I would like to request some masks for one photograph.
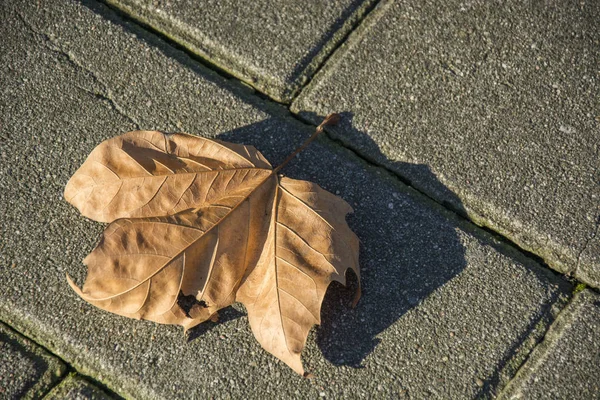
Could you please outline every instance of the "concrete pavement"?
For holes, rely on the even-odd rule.
[[[588,316],[576,306],[582,297],[591,316],[599,309],[590,290],[571,299],[572,283],[497,235],[484,231],[463,217],[470,206],[434,171],[435,164],[391,159],[399,170],[411,170],[442,195],[450,207],[417,185],[411,185],[385,162],[376,165],[351,143],[365,144],[366,150],[378,147],[378,138],[369,131],[347,128],[360,114],[341,107],[346,125],[331,134],[335,139],[349,133],[343,144],[324,136],[302,153],[283,172],[290,177],[311,180],[348,201],[356,211],[348,221],[361,240],[361,268],[364,295],[356,310],[347,307],[353,290],[333,285],[326,298],[322,313],[323,325],[312,331],[302,358],[316,379],[302,379],[259,347],[250,332],[242,306],[224,310],[220,324],[207,323],[192,331],[188,341],[179,328],[131,320],[97,310],[77,297],[64,281],[66,271],[82,283],[86,272],[81,261],[94,246],[103,227],[82,217],[62,199],[63,186],[89,153],[102,140],[133,129],[181,131],[255,146],[277,166],[313,129],[293,116],[288,108],[265,99],[272,92],[257,93],[235,79],[217,74],[189,55],[98,2],[57,0],[41,5],[24,1],[2,5],[0,88],[1,141],[0,194],[1,231],[0,320],[32,341],[60,366],[49,384],[24,361],[20,365],[28,382],[43,382],[43,391],[28,392],[30,396],[101,398],[105,396],[133,398],[246,398],[366,397],[468,398],[541,392],[528,379],[530,370],[547,378],[540,390],[550,390],[561,382],[551,376],[562,369],[544,369],[536,359],[554,354],[540,347],[551,335],[562,347],[570,348],[574,339],[584,348],[567,354],[577,365],[598,354],[597,341],[584,330]],[[14,358],[1,360],[0,371],[9,371],[16,359],[26,359],[26,350],[16,350]],[[594,375],[565,372],[564,379],[576,379],[583,388]],[[583,322],[568,329],[553,324],[573,315]],[[310,85],[294,105],[316,98],[316,86]],[[371,14],[356,31],[360,38],[372,28]],[[295,82],[282,83],[293,94]],[[591,233],[586,252],[594,247]],[[21,384],[11,377],[11,387]],[[582,334],[592,340],[577,340]]]
[[[460,1],[430,2],[414,1],[382,1],[332,58],[291,106],[294,112],[311,121],[334,110],[344,110],[353,116],[331,134],[371,161],[383,165],[432,198],[476,222],[505,236],[522,248],[539,256],[551,267],[596,287],[600,286],[598,231],[600,223],[600,163],[598,139],[600,132],[600,32],[597,28],[600,17],[600,3],[567,1],[529,2],[509,1],[500,5],[482,1],[465,4]],[[415,163],[429,165],[435,179],[410,166]]]

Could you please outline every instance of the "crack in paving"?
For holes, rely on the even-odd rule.
[[[415,187],[411,180],[349,147],[340,140],[335,138],[326,131],[326,137],[335,144],[349,151],[367,164],[384,170],[421,195],[446,209],[474,227],[491,234],[494,238],[551,271],[559,277],[565,276],[550,267],[551,263],[547,261],[541,256],[520,246],[501,233],[487,226],[478,224],[466,215],[445,202],[441,202]],[[203,67],[215,73],[224,79],[243,88],[247,88],[249,84],[227,73],[213,64],[151,27],[138,21],[129,15],[102,0],[98,1],[118,16],[117,17],[145,31],[148,35],[158,37],[167,45],[181,51],[195,61],[200,63]],[[50,49],[59,53],[77,68],[86,72],[104,89],[105,93],[98,93],[78,86],[78,88],[109,102],[113,108],[135,125],[137,130],[141,129],[141,124],[126,112],[114,98],[113,93],[94,71],[86,67],[72,54],[60,48],[60,44],[44,33],[39,31],[19,13],[20,18],[31,31],[43,37],[58,48],[48,47]],[[299,95],[309,84],[314,77],[346,42],[348,38],[361,26],[363,22],[375,9],[380,2],[376,1],[355,23],[353,27],[323,61],[319,67],[297,93]],[[248,94],[253,96],[260,102],[268,102],[278,105],[285,105],[288,116],[306,126],[314,128],[314,124],[293,113],[290,108],[291,104],[283,104],[251,86],[252,92]],[[587,240],[580,254],[584,252],[590,241],[597,235],[600,224],[599,218],[599,224],[596,228],[596,232]],[[579,256],[575,272],[579,266]]]
[[[327,133],[326,140],[349,151],[360,160],[375,168],[382,169],[389,173],[404,184],[455,215],[462,220],[471,224],[476,229],[480,229],[489,233],[500,240],[504,244],[513,248],[528,258],[532,259],[542,265],[548,267],[548,264],[534,254],[523,249],[502,235],[488,228],[480,226],[451,206],[438,201],[414,187],[410,180],[378,163],[372,161],[348,147]],[[76,57],[60,48],[60,44],[44,33],[36,31],[34,27],[21,15],[19,15],[25,24],[35,33],[45,38],[46,42],[58,47],[47,45],[48,49],[60,54],[64,57],[73,65],[86,72],[104,89],[105,93],[100,93],[80,86],[76,86],[80,89],[110,103],[114,109],[133,123],[140,130],[140,124],[123,109],[113,97],[113,94],[104,82],[90,69],[85,67]],[[339,44],[322,63],[319,67],[319,69],[323,67],[329,59],[338,49],[372,10],[369,10],[357,23],[355,27],[341,40]],[[579,266],[580,259],[592,239],[596,237],[600,228],[600,216],[598,216],[595,230],[585,243],[579,255],[575,272]],[[265,94],[255,90],[254,94],[261,102],[265,101],[278,102]],[[308,123],[290,111],[288,106],[289,117],[301,123],[306,126],[314,126],[312,123]],[[532,351],[543,339],[553,321],[547,324],[545,333],[531,350]],[[40,345],[44,349],[58,358],[72,370],[72,366],[54,354],[44,347]],[[235,83],[243,85],[243,81],[235,78]],[[531,335],[527,335],[522,341],[526,340]],[[527,358],[521,364],[521,368],[525,363]],[[219,71],[213,71],[220,75]],[[227,80],[233,80],[230,76]],[[377,5],[377,1],[373,7]]]
[[[128,114],[126,110],[115,100],[112,92],[109,88],[93,70],[87,67],[82,63],[70,52],[66,51],[61,47],[60,43],[47,34],[39,30],[19,12],[17,12],[18,17],[31,32],[43,38],[43,43],[46,48],[54,53],[58,54],[61,58],[65,60],[73,67],[77,70],[82,71],[91,77],[91,79],[103,89],[103,93],[88,89],[78,85],[75,85],[77,88],[109,103],[110,107],[116,111],[130,122],[139,130],[141,125],[135,118]]]

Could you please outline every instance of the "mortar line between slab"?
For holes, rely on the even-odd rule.
[[[305,88],[309,86],[315,77],[325,66],[334,55],[339,51],[342,46],[346,44],[349,38],[363,23],[372,13],[382,0],[376,0],[364,9],[363,14],[354,21],[350,29],[338,41],[323,59],[306,80],[306,81],[293,90],[288,109],[292,105],[297,98],[301,95]]]
[[[46,391],[41,398],[45,398],[50,392],[52,390],[59,385],[73,373],[75,373],[96,386],[111,397],[115,399],[119,399],[123,397],[113,391],[100,381],[91,376],[83,374],[79,371],[71,364],[34,338],[22,331],[18,329],[7,321],[0,318],[0,322],[17,334],[25,338],[50,355],[58,360],[65,365],[66,369],[65,373],[59,376],[59,380]]]
[[[498,389],[501,394],[514,378],[530,357],[533,352],[543,341],[547,334],[558,319],[558,315],[572,302],[574,297],[571,293],[569,298],[564,302],[558,294],[556,299],[544,306],[539,318],[531,323],[528,329],[523,335],[518,338],[517,343],[510,351],[506,358],[498,363],[492,376],[492,381],[485,384],[477,394],[475,398],[488,398],[494,396],[499,396]],[[518,366],[511,374],[511,363],[515,362]],[[507,381],[503,383],[503,376],[509,376]],[[535,340],[535,343],[528,345],[527,341]],[[559,307],[558,311],[553,311],[554,307]]]
[[[70,365],[65,362],[63,361],[65,360],[59,359],[66,365],[67,369],[64,374],[60,376],[58,381],[53,385],[51,386],[45,391],[44,392],[40,398],[41,399],[45,399],[51,391],[55,389],[57,387],[65,382],[65,381],[69,376],[71,372],[70,371]],[[31,340],[30,338],[27,339]]]
[[[439,201],[435,198],[415,187],[409,179],[390,169],[386,166],[375,161],[351,148],[346,146],[341,140],[332,135],[325,129],[325,136],[328,140],[350,152],[362,161],[375,168],[382,169],[397,179],[403,184],[456,216],[459,220],[469,225],[475,230],[479,230],[485,232],[506,246],[518,252],[526,258],[532,260],[552,273],[560,279],[568,279],[565,275],[555,270],[540,256],[519,246],[519,245],[500,233],[486,226],[479,225],[470,218],[447,204]],[[290,110],[288,110],[294,119],[308,126],[313,127],[312,123],[295,114]],[[568,278],[569,282],[583,283],[574,278]]]
[[[4,320],[0,319],[0,323],[1,323],[10,330],[14,334],[22,337],[29,341],[42,350],[65,365],[65,372],[58,376],[57,382],[45,390],[40,398],[44,398],[48,393],[58,385],[64,381],[70,372],[71,366],[67,362],[39,343],[35,340],[21,332]]]
[[[106,0],[92,0],[102,5],[112,12],[124,22],[132,24],[145,31],[150,35],[156,36],[168,45],[182,52],[205,68],[231,83],[252,89],[251,95],[261,102],[268,102],[285,106],[290,116],[304,125],[314,128],[314,124],[303,119],[291,111],[291,104],[284,104],[259,91],[248,83],[232,75],[208,60],[191,51],[159,31],[110,4],[106,4]],[[507,237],[489,227],[480,225],[464,214],[442,202],[441,202],[415,187],[409,179],[381,164],[347,146],[327,132],[327,138],[332,142],[349,151],[361,160],[374,167],[382,169],[391,174],[404,184],[455,215],[474,228],[486,232],[505,245],[520,253],[525,257],[539,264],[559,278],[565,278],[563,274],[550,267],[550,265],[543,257],[523,248]],[[382,0],[376,0],[372,5],[357,22],[355,26],[345,36],[323,62],[318,69],[321,70],[343,45],[347,43],[348,37],[360,27],[367,17],[373,13]],[[306,87],[318,71],[314,72],[307,83],[302,88]],[[574,278],[568,278],[572,282],[581,282]]]
[[[65,363],[67,365],[68,369],[63,378],[50,388],[48,390],[41,398],[42,400],[46,398],[48,394],[59,386],[60,386],[66,383],[67,379],[74,376],[78,377],[82,380],[89,384],[93,385],[102,392],[108,397],[115,400],[124,399],[124,398],[108,388],[108,387],[101,382],[92,377],[88,375],[84,375],[69,364]],[[65,361],[61,359],[63,362]]]
[[[509,393],[514,382],[518,380],[520,375],[536,350],[544,343],[550,331],[557,328],[555,326],[560,319],[568,312],[572,312],[573,304],[576,298],[576,294],[572,293],[569,299],[554,317],[552,321],[545,330],[543,335],[533,348],[529,351],[527,355],[513,375],[496,396],[496,398],[502,400],[506,399],[505,394]]]

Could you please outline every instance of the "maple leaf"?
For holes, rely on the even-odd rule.
[[[320,323],[320,309],[328,285],[334,280],[345,284],[345,272],[351,268],[359,278],[358,239],[348,226],[344,217],[353,210],[345,201],[312,183],[279,176],[278,171],[322,132],[324,126],[338,121],[339,115],[329,115],[307,141],[275,169],[254,147],[235,144],[183,134],[168,135],[154,131],[135,131],[108,140],[97,146],[67,184],[64,196],[86,216],[100,222],[110,222],[96,248],[84,259],[89,272],[81,290],[67,274],[68,283],[83,299],[100,308],[127,317],[183,326],[185,330],[209,319],[215,320],[218,310],[238,301],[245,305],[252,331],[262,347],[283,361],[299,374],[305,374],[300,357],[311,326]],[[354,305],[360,296],[359,284]]]

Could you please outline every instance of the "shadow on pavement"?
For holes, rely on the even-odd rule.
[[[206,321],[189,330],[186,335],[186,338],[188,342],[192,341],[200,337],[214,328],[219,324],[224,323],[238,319],[244,315],[234,308],[232,307],[227,307],[220,310],[219,313],[219,318],[218,322]]]
[[[335,282],[330,286],[322,307],[322,325],[316,329],[317,343],[325,357],[335,365],[359,367],[365,358],[375,350],[380,340],[378,336],[429,295],[457,275],[465,268],[464,249],[453,225],[421,199],[394,188],[394,185],[378,185],[380,174],[387,174],[384,170],[366,171],[363,164],[335,156],[326,148],[325,141],[313,143],[285,168],[282,172],[292,178],[309,180],[340,196],[353,206],[355,213],[347,218],[350,226],[361,240],[360,259],[363,296],[355,310],[348,307],[355,289],[356,279],[350,275],[348,289]],[[268,102],[248,100],[254,106],[268,114],[271,118],[217,135],[220,140],[253,145],[276,167],[280,162],[307,138],[308,131],[291,122],[284,109]],[[170,46],[160,39],[135,25],[124,21],[101,5],[87,0],[82,0],[84,5],[125,28],[142,40],[183,64],[203,77],[246,98],[250,92],[239,85],[229,83],[217,74],[207,73],[206,69],[186,54]],[[438,181],[427,165],[396,162],[398,170],[411,170],[417,173],[445,198],[451,201],[446,205],[462,215],[466,215],[459,198]],[[348,139],[364,147],[364,154],[381,153],[377,144],[365,133],[352,128],[352,113],[343,113],[339,132],[345,132]],[[188,332],[191,341],[215,327],[215,323],[206,322]],[[239,318],[242,314],[231,307],[220,312],[221,323]],[[319,122],[324,117],[302,112],[301,117]]]
[[[317,331],[317,342],[325,357],[335,365],[359,367],[365,358],[374,351],[380,340],[378,336],[429,295],[461,272],[465,267],[464,249],[451,223],[428,206],[403,193],[400,197],[401,203],[408,202],[404,209],[394,215],[391,209],[379,206],[374,209],[357,209],[351,226],[361,240],[361,266],[363,297],[354,311],[348,308],[347,303],[352,294],[352,290],[334,282],[327,293],[322,310],[322,324]],[[427,165],[396,162],[396,166],[414,171],[434,185],[436,190],[445,194],[444,198],[450,198],[453,207],[461,216],[466,214],[459,198],[439,181]],[[371,148],[365,149],[363,154],[380,153],[379,147],[367,134],[352,128],[353,113],[343,112],[339,129],[352,138],[361,137],[360,144]],[[361,197],[368,197],[370,193],[362,192]]]
[[[349,307],[357,282],[353,274],[348,274],[348,288],[334,282],[327,292],[322,309],[322,325],[317,328],[317,343],[326,358],[335,365],[360,366],[362,362],[376,347],[380,340],[378,336],[435,290],[450,280],[465,268],[464,249],[451,223],[418,199],[403,192],[394,191],[390,185],[378,185],[376,172],[364,172],[364,165],[335,158],[317,142],[312,144],[282,171],[291,178],[312,180],[333,193],[337,193],[352,205],[355,212],[347,218],[351,227],[361,240],[360,258],[363,296],[355,310]],[[281,121],[276,117],[218,135],[221,140],[254,145],[276,166],[306,138],[307,133],[281,131]],[[439,182],[427,166],[403,163],[405,167],[416,169],[433,181]],[[342,124],[351,125],[352,114],[343,112]],[[439,183],[439,189],[451,193],[446,187]],[[453,194],[457,205],[461,201]],[[355,130],[354,134],[366,135]]]

